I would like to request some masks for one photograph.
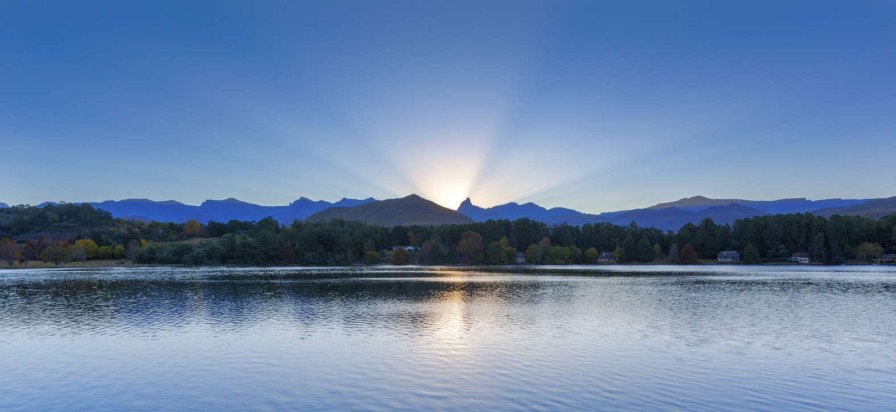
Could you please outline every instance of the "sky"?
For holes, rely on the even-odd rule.
[[[896,1],[547,1],[543,2],[301,1],[0,1],[0,203],[34,204],[46,201],[95,201],[130,198],[173,199],[192,204],[230,197],[266,205],[286,204],[296,199],[391,198],[416,193],[453,209],[467,196],[477,205],[490,206],[515,201],[596,212],[637,208],[694,195],[746,199],[890,197],[896,192]]]

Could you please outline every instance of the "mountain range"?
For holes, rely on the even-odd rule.
[[[459,224],[477,221],[526,218],[550,224],[612,223],[618,225],[627,225],[634,222],[643,227],[654,227],[664,230],[676,230],[688,223],[697,223],[708,217],[718,223],[732,223],[738,219],[774,214],[811,213],[821,216],[852,215],[877,218],[896,213],[896,197],[880,199],[834,199],[812,200],[801,198],[762,201],[739,199],[714,199],[701,196],[690,197],[651,206],[646,208],[591,214],[565,208],[545,208],[533,203],[509,203],[487,208],[474,205],[469,198],[462,202],[456,211],[441,206],[414,194],[399,199],[377,200],[372,198],[362,199],[343,199],[337,202],[317,201],[303,197],[285,206],[262,206],[231,198],[222,200],[208,200],[199,205],[189,205],[174,201],[154,201],[146,199],[130,199],[118,201],[90,202],[91,206],[108,211],[115,217],[133,219],[182,223],[193,219],[204,223],[211,221],[225,222],[231,220],[254,221],[269,217],[285,224],[298,220],[321,221],[332,219],[356,220],[379,225],[415,225]],[[1,202],[0,207],[8,207]]]
[[[518,204],[509,203],[489,208],[476,207],[469,198],[462,202],[457,211],[477,221],[483,221],[491,219],[511,219],[526,218],[551,224],[567,223],[577,225],[588,223],[610,223],[618,225],[627,225],[634,221],[640,226],[659,228],[665,230],[676,230],[688,223],[697,223],[708,217],[718,223],[732,223],[738,219],[773,214],[802,213],[810,213],[823,210],[831,214],[843,214],[841,208],[856,207],[879,199],[837,199],[811,200],[802,198],[767,201],[757,201],[738,199],[713,199],[701,196],[696,196],[659,204],[647,208],[591,214],[565,208],[555,208],[547,209],[533,203]],[[890,214],[896,212],[896,206],[892,206]],[[886,213],[883,208],[876,213]]]
[[[377,201],[373,198],[363,199],[342,199],[334,203],[321,200],[317,201],[302,197],[286,206],[264,206],[250,203],[231,198],[220,200],[207,200],[199,205],[188,205],[173,200],[161,201],[154,201],[146,199],[129,199],[117,201],[86,202],[94,207],[110,212],[114,217],[138,220],[183,223],[194,219],[205,224],[210,221],[225,222],[230,220],[257,221],[271,216],[279,222],[287,224],[297,220],[304,220],[316,213],[331,207],[350,207]],[[43,206],[53,202],[47,202],[37,206]]]

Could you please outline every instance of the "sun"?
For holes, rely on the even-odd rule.
[[[451,186],[453,187],[442,188],[437,192],[435,193],[433,201],[444,207],[454,210],[468,197],[469,193],[467,188],[461,185]]]

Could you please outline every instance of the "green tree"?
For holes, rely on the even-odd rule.
[[[471,231],[462,232],[460,239],[457,244],[457,249],[459,256],[460,263],[470,265],[479,265],[483,263],[484,259],[484,248],[482,236],[475,232]]]
[[[516,248],[510,246],[510,240],[505,236],[499,240],[499,244],[501,248],[501,252],[504,254],[503,260],[508,264],[515,263],[516,259],[517,252]]]
[[[504,258],[506,257],[501,246],[500,242],[490,242],[486,249],[486,263],[490,265],[505,265],[510,263]]]
[[[528,263],[537,264],[542,263],[539,259],[539,245],[532,244],[526,249],[525,253],[525,258]]]
[[[624,263],[625,255],[625,250],[622,248],[617,246],[612,253],[613,253],[614,261],[617,263]]]
[[[759,251],[752,243],[748,243],[744,249],[744,253],[743,258],[744,263],[752,264],[759,263],[760,259],[760,255]]]
[[[862,261],[866,262],[870,262],[877,261],[881,256],[883,252],[883,248],[877,243],[864,242],[855,248],[856,259]]]
[[[41,252],[40,257],[42,261],[53,263],[57,265],[64,263],[71,262],[73,258],[71,248],[64,244],[60,244],[48,247]]]
[[[379,252],[370,250],[364,253],[364,260],[367,265],[373,265],[378,264],[382,262],[382,258]],[[393,257],[394,259],[394,254]]]
[[[102,246],[98,247],[97,254],[98,259],[114,259],[114,251],[115,247],[110,245],[108,246]]]
[[[593,264],[597,263],[598,258],[599,254],[597,250],[596,249],[592,247],[593,248],[588,248],[584,253],[583,258],[583,262],[587,264]]]
[[[641,238],[637,244],[637,259],[641,262],[649,262],[653,260],[654,256],[653,249],[649,241],[645,238]]]
[[[812,259],[818,261],[822,261],[826,260],[825,237],[824,233],[819,233],[813,237],[809,249],[809,251]]]
[[[636,252],[635,242],[631,233],[627,233],[622,243],[621,247],[623,251],[621,258],[624,259],[620,262],[626,263],[631,262],[635,260],[637,256],[637,250]]]
[[[540,240],[538,247],[537,259],[538,263],[543,263],[545,259],[545,255],[550,247],[552,246],[551,241],[546,235]]]

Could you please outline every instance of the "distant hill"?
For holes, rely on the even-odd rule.
[[[458,211],[477,221],[527,218],[549,224],[562,224],[581,225],[587,223],[610,223],[623,226],[634,222],[643,227],[655,227],[665,230],[676,230],[688,223],[697,223],[706,218],[710,218],[719,223],[732,223],[737,219],[769,214],[763,211],[738,204],[723,204],[690,209],[676,207],[637,209],[596,214],[589,214],[565,208],[546,209],[533,203],[520,204],[510,203],[489,208],[474,206],[468,198],[459,206]]]
[[[617,225],[627,225],[634,222],[643,227],[654,227],[664,230],[677,230],[689,223],[697,223],[708,218],[719,224],[732,223],[738,219],[760,216],[768,214],[760,210],[737,204],[729,204],[725,205],[713,206],[697,211],[673,207],[661,209],[638,209],[626,211],[603,213],[597,216],[593,223],[611,223]]]
[[[823,209],[816,212],[817,215],[827,217],[835,215],[852,215],[870,218],[879,218],[890,215],[896,214],[896,197],[872,200],[865,203],[856,205]]]
[[[481,221],[505,219],[512,220],[525,218],[550,224],[558,224],[565,223],[577,225],[593,222],[597,215],[589,214],[566,208],[556,208],[548,209],[533,203],[518,204],[513,202],[488,208],[483,208],[473,204],[468,197],[458,208],[457,211],[475,221]]]
[[[697,211],[703,210],[709,207],[733,204],[738,204],[762,211],[769,214],[807,213],[827,208],[845,207],[864,203],[873,199],[833,199],[811,200],[804,198],[795,198],[764,201],[759,201],[739,199],[713,199],[702,196],[694,196],[672,202],[662,203],[652,206],[648,209],[655,209],[676,208]]]
[[[163,201],[154,201],[146,199],[129,199],[118,201],[93,202],[89,204],[97,208],[108,211],[117,218],[136,219],[140,220],[183,223],[193,219],[204,223],[211,221],[226,222],[230,220],[257,221],[270,216],[282,223],[287,224],[297,220],[303,220],[315,213],[333,206],[352,206],[375,201],[371,198],[361,200],[357,199],[343,199],[335,203],[324,201],[315,201],[303,197],[285,206],[264,206],[250,203],[231,198],[220,200],[208,200],[197,206],[184,204],[173,200]]]
[[[7,208],[10,206],[5,203],[0,202],[0,208]]]
[[[836,207],[855,207],[873,200],[861,199],[835,199],[813,200],[802,198],[760,201],[737,199],[713,199],[701,196],[680,199],[677,201],[658,204],[645,209],[637,209],[591,214],[565,208],[556,208],[548,209],[533,203],[520,204],[509,203],[488,208],[476,207],[469,198],[459,205],[458,211],[476,221],[528,218],[550,224],[562,224],[581,225],[587,223],[610,223],[618,225],[627,225],[634,222],[643,227],[654,227],[664,230],[676,230],[688,223],[698,223],[707,217],[718,223],[732,223],[738,219],[774,214],[805,213],[813,213],[822,209]]]
[[[359,221],[370,224],[387,226],[408,225],[433,225],[473,223],[472,219],[456,211],[441,206],[433,202],[416,195],[411,195],[403,198],[385,200],[367,203],[351,207],[333,207],[311,215],[307,220],[311,222],[321,222],[336,219]]]

